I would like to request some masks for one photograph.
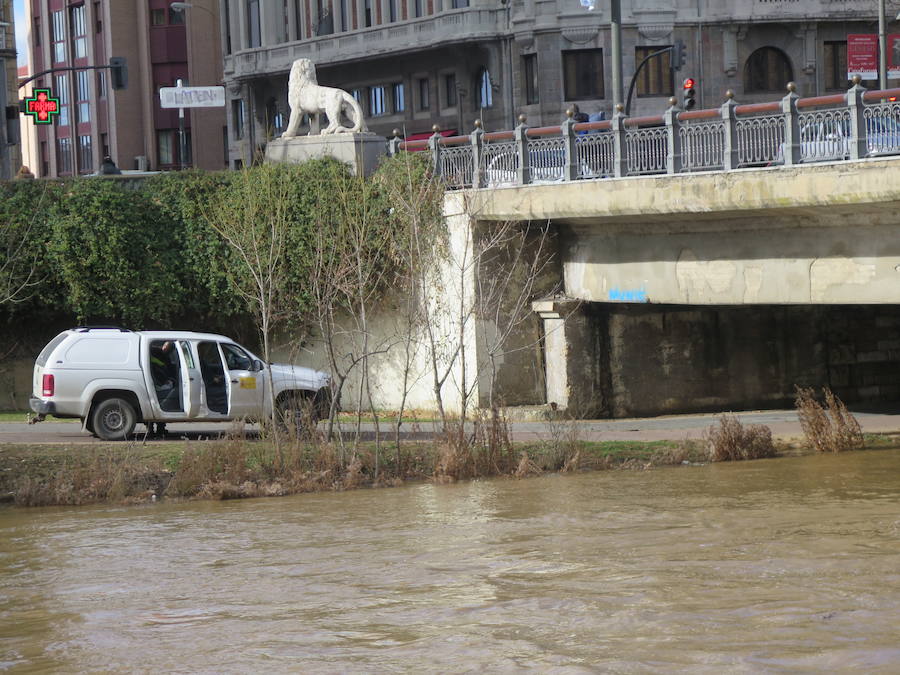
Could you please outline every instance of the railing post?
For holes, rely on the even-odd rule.
[[[865,117],[864,96],[866,89],[860,85],[861,79],[859,75],[854,75],[852,79],[853,83],[846,96],[850,114],[851,138],[850,149],[850,159],[857,160],[865,158],[868,154],[868,131]]]
[[[784,130],[784,148],[783,159],[786,166],[798,165],[801,160],[801,154],[799,118],[797,107],[797,101],[800,97],[796,92],[796,85],[793,81],[787,84],[788,93],[782,100],[782,106]]]
[[[473,172],[472,184],[473,188],[481,188],[485,186],[485,180],[483,168],[483,137],[485,132],[482,127],[482,122],[479,118],[474,121],[475,128],[470,136],[472,150]]]
[[[723,171],[730,171],[738,168],[740,160],[739,153],[739,143],[737,131],[737,119],[736,110],[737,104],[734,100],[734,93],[731,89],[726,92],[726,100],[721,107],[721,117],[723,121],[724,144],[723,151]]]
[[[580,178],[579,162],[577,153],[576,138],[574,127],[574,110],[570,108],[566,110],[566,118],[561,125],[561,134],[563,138],[564,150],[564,181],[573,181]]]
[[[680,131],[680,124],[678,117],[680,110],[677,106],[677,100],[674,96],[668,99],[669,104],[669,108],[665,111],[664,116],[667,133],[667,152],[666,165],[668,174],[680,173],[683,167],[682,158],[682,141]]]
[[[392,132],[392,138],[388,142],[388,155],[394,157],[392,156],[397,156],[400,152],[400,143],[402,142],[400,130],[395,128]]]
[[[440,129],[439,125],[435,124],[432,129],[434,134],[428,139],[428,144],[433,156],[434,168],[434,173],[435,177],[442,177],[441,156],[441,149],[440,142],[441,136],[439,133]]]
[[[627,175],[627,154],[626,139],[624,107],[622,104],[617,104],[611,122],[611,129],[613,134],[614,146],[614,152],[613,173],[615,177],[622,177]]]
[[[515,132],[516,149],[518,157],[518,168],[517,172],[519,185],[531,184],[531,169],[528,150],[527,127],[525,123],[527,118],[524,114],[519,114],[519,125],[515,128]]]

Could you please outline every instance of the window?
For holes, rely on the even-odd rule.
[[[372,0],[364,0],[364,15],[365,27],[370,27],[373,25],[373,21]]]
[[[102,33],[102,11],[101,4],[99,0],[95,0],[93,4],[93,14],[95,21],[95,32],[98,34]]]
[[[76,99],[78,103],[78,122],[90,122],[90,103],[89,80],[90,76],[89,71],[78,71],[76,78]]]
[[[781,50],[771,47],[764,47],[753,52],[746,62],[744,77],[745,91],[762,93],[769,92],[784,92],[787,83],[793,79],[792,68],[786,55]]]
[[[351,29],[350,24],[348,13],[348,4],[349,0],[340,0],[340,5],[339,5],[341,20],[341,26],[345,32]]]
[[[523,69],[525,100],[526,104],[534,104],[539,103],[538,70],[537,67],[537,54],[528,54],[523,56]]]
[[[157,130],[158,150],[158,161],[160,166],[170,166],[175,164],[175,132],[172,130]]]
[[[57,174],[70,173],[72,170],[72,157],[71,138],[59,138],[57,141]]]
[[[35,48],[41,46],[41,27],[40,18],[36,17],[33,20],[33,32],[32,34]]]
[[[333,17],[330,10],[330,0],[316,0],[316,15],[318,18],[318,22],[316,30],[316,36],[328,35],[334,33],[334,26]]]
[[[244,138],[244,116],[245,108],[243,99],[232,99],[232,126],[235,141]]]
[[[465,8],[469,6],[469,0],[452,0],[452,8],[455,9]]]
[[[41,172],[40,177],[48,177],[50,172],[48,154],[47,145],[47,141],[41,141],[40,146]]]
[[[443,76],[444,90],[444,107],[454,107],[457,103],[457,97],[456,78],[455,74],[451,73]]]
[[[252,48],[261,47],[260,5],[258,0],[247,0],[247,14],[248,46]]]
[[[87,56],[86,45],[86,39],[85,14],[84,5],[70,7],[70,21],[74,50],[74,58],[84,58]]]
[[[107,95],[106,72],[103,70],[97,70],[96,73],[96,80],[97,94],[98,98],[105,98]]]
[[[221,344],[224,355],[226,364],[230,371],[239,370],[249,371],[252,370],[253,364],[248,354],[235,345],[227,344]]]
[[[418,102],[418,109],[421,111],[425,111],[430,109],[429,89],[429,80],[426,78],[421,78],[417,80]]]
[[[150,21],[152,26],[161,26],[166,25],[166,9],[151,9],[150,14]]]
[[[636,92],[638,97],[663,96],[674,96],[674,86],[671,65],[671,52],[666,52],[652,58],[645,64],[636,81]],[[648,56],[665,48],[660,46],[652,46],[648,47],[635,47],[635,68]]]
[[[415,17],[423,17],[423,6],[424,0],[415,0],[415,8],[414,6]]]
[[[389,22],[397,22],[399,14],[398,5],[398,0],[388,0],[389,12]]]
[[[824,61],[823,68],[825,80],[825,90],[843,90],[848,89],[850,85],[847,75],[848,70],[847,65],[847,41],[841,42],[824,42]]]
[[[183,9],[181,12],[170,7],[169,10],[169,23],[172,25],[183,25],[185,22],[184,13]]]
[[[65,46],[66,28],[65,11],[55,11],[52,15],[52,31],[53,51],[53,62],[57,63],[66,61]]]
[[[479,108],[488,108],[492,106],[492,85],[490,76],[488,71],[486,68],[482,68],[479,75],[478,82],[478,95],[477,97]]]
[[[59,100],[60,112],[58,119],[58,126],[67,126],[69,123],[69,105],[68,74],[55,75],[55,83],[56,95]]]
[[[225,40],[225,51],[227,55],[232,53],[231,22],[230,17],[230,2],[225,2],[220,5],[224,12]],[[298,13],[298,23],[299,21],[299,11]]]
[[[78,138],[78,155],[79,171],[82,173],[89,173],[93,171],[92,140],[90,135],[80,135]]]
[[[601,49],[589,49],[585,50],[579,50],[563,51],[563,58],[565,98],[569,100],[599,99],[604,97],[603,62]]]
[[[223,149],[223,159],[224,165],[227,169],[229,162],[229,143],[228,130],[227,125],[222,127]]]
[[[392,86],[392,93],[393,113],[403,112],[406,108],[405,101],[405,93],[404,84],[402,83],[394,83]]]
[[[369,114],[372,116],[384,115],[386,111],[385,104],[386,93],[383,85],[369,87]]]
[[[363,99],[362,90],[359,88],[355,88],[350,91],[352,97],[361,105],[363,104]]]
[[[108,138],[108,134],[103,132],[100,136],[102,155],[104,158],[110,155],[110,150]]]

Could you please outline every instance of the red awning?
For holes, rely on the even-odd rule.
[[[422,133],[412,134],[406,137],[404,141],[426,140],[430,138],[433,134],[433,132]],[[438,132],[442,137],[447,137],[456,136],[457,134],[455,129],[450,130],[442,130]]]

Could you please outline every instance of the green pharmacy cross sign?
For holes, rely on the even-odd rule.
[[[34,123],[41,124],[52,124],[53,120],[52,116],[60,113],[59,99],[52,97],[50,89],[35,89],[33,97],[25,99],[26,107],[25,113],[33,115]]]

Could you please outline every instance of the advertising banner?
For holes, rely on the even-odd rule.
[[[900,79],[900,34],[889,34],[886,38],[887,70],[887,75],[888,79]]]
[[[878,78],[878,36],[874,34],[849,34],[847,45],[847,65],[848,71],[847,76],[850,80],[854,75],[858,75],[864,80],[873,80]]]

